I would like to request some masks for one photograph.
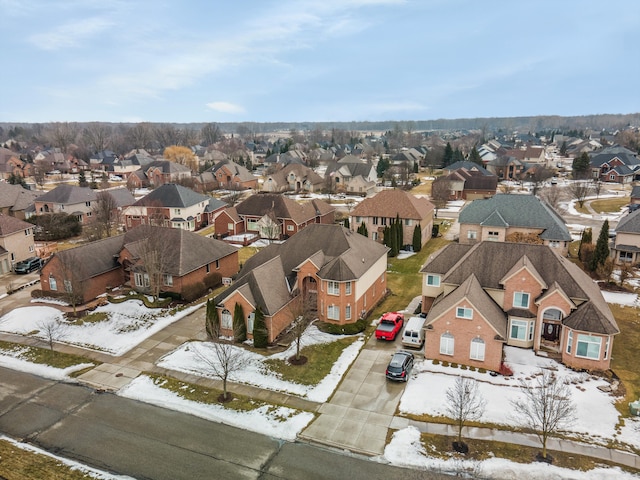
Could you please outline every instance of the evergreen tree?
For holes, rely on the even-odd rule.
[[[234,341],[240,343],[246,341],[247,337],[247,333],[244,314],[243,309],[241,304],[236,303],[234,309],[233,319],[233,323]]]
[[[390,161],[387,159],[381,157],[378,162],[376,168],[376,173],[379,178],[383,178],[384,174],[388,169],[390,165]]]
[[[266,348],[268,344],[268,333],[265,321],[264,315],[260,307],[258,306],[255,312],[254,324],[253,331],[253,335],[254,347],[259,348]]]
[[[448,141],[444,150],[443,159],[443,166],[446,167],[453,163],[453,153],[454,153],[450,143]]]
[[[474,146],[471,151],[469,157],[469,161],[470,161],[477,164],[482,166],[484,164],[483,163],[478,151],[475,146]]]
[[[453,153],[452,163],[454,163],[460,161],[464,161],[464,156],[462,152],[459,148],[456,148]]]
[[[404,245],[403,228],[402,222],[399,217],[399,214],[397,214],[395,222],[395,228],[396,244],[399,251]]]
[[[575,158],[572,163],[573,179],[581,179],[589,177],[590,163],[590,159],[589,155],[584,151],[580,156]]]
[[[415,162],[414,165],[413,169],[413,173],[419,173],[419,166],[418,162]]]
[[[422,239],[421,226],[422,225],[418,224],[414,227],[413,235],[412,244],[414,252],[418,252],[421,250],[422,244]]]
[[[591,244],[592,242],[592,229],[590,228],[585,228],[583,231],[580,242],[578,252],[578,258],[582,260],[581,254],[581,250],[582,252],[583,245]]]
[[[567,152],[567,145],[566,141],[563,141],[561,145],[560,150],[559,152],[561,156],[565,157]]]
[[[357,233],[358,233],[366,237],[368,237],[368,230],[365,223],[364,224],[364,220],[359,227],[357,229]]]
[[[208,338],[216,341],[219,335],[220,326],[220,322],[217,308],[213,299],[208,299],[206,306],[206,331]]]
[[[86,176],[84,170],[80,170],[80,172],[78,178],[79,186],[82,187],[88,187],[89,185],[88,180],[87,182]]]
[[[609,227],[608,220],[605,220],[601,229],[589,267],[591,271],[595,271],[599,266],[603,265],[609,256],[609,252],[610,253],[608,244],[609,242]]]

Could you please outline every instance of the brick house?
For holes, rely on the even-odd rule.
[[[536,242],[554,248],[562,255],[567,255],[569,245],[572,239],[563,219],[553,208],[535,196],[531,195],[520,195],[498,194],[488,199],[478,199],[468,204],[460,211],[459,218],[460,229],[459,242],[465,244],[472,244],[482,241],[515,241]]]
[[[596,154],[591,157],[590,165],[593,179],[605,182],[627,184],[640,177],[640,159],[632,152],[627,153],[622,151],[615,153],[602,153]]]
[[[277,193],[282,192],[317,192],[322,190],[325,185],[325,180],[311,168],[301,164],[295,163],[291,163],[268,175],[267,174],[261,190],[265,192]]]
[[[55,253],[44,265],[40,273],[41,287],[44,292],[64,292],[77,286],[81,299],[79,303],[85,303],[105,293],[110,287],[127,286],[144,293],[149,293],[149,283],[144,264],[140,259],[141,242],[150,237],[161,238],[166,248],[163,252],[165,260],[161,290],[181,294],[193,285],[204,281],[209,274],[217,273],[222,277],[230,277],[237,273],[239,266],[237,249],[225,243],[187,231],[161,227],[141,226],[124,234],[89,243],[75,248]]]
[[[418,197],[403,190],[393,189],[391,190],[383,190],[375,195],[365,199],[354,208],[350,217],[350,227],[354,232],[362,223],[366,225],[370,238],[380,243],[384,241],[383,234],[384,228],[399,218],[403,226],[403,240],[402,245],[412,245],[414,230],[418,224],[421,228],[423,245],[430,239],[432,234],[434,206],[426,197]]]
[[[447,169],[450,173],[445,177],[449,182],[451,191],[450,200],[472,200],[490,198],[496,194],[498,180],[497,176],[491,173],[484,168],[471,162],[455,162],[467,164],[454,169],[450,165]]]
[[[293,320],[296,302],[306,299],[313,306],[318,319],[338,324],[353,323],[372,309],[387,294],[386,276],[387,248],[339,225],[327,225],[315,224],[307,227],[281,244],[272,244],[247,260],[232,286],[215,298],[223,335],[232,335],[232,317],[236,304],[242,305],[249,338],[252,338],[254,313],[259,306],[265,317],[269,342],[273,342],[277,337]]]
[[[190,167],[166,160],[157,160],[141,167],[140,169],[130,173],[127,177],[127,181],[130,186],[134,188],[138,188],[151,186],[156,187],[169,183],[178,183],[185,180],[190,180],[192,175]]]
[[[274,239],[285,239],[294,235],[309,225],[318,223],[327,224],[334,224],[335,208],[321,200],[315,199],[303,203],[299,203],[289,198],[279,194],[262,193],[250,196],[235,206],[227,208],[218,215],[215,220],[215,227],[216,235],[223,237],[248,233],[254,233],[263,238]]]
[[[422,267],[422,309],[426,315],[425,357],[498,371],[501,365],[503,345],[532,349],[558,359],[569,367],[594,371],[608,370],[614,337],[619,331],[618,326],[597,285],[577,266],[544,245],[489,242],[482,242],[473,245],[451,244],[441,250]]]
[[[377,174],[376,169],[372,164],[368,163],[364,160],[352,155],[347,155],[337,161],[331,162],[327,167],[325,174],[325,179],[329,178],[331,189],[338,192],[361,195],[366,195],[372,192],[375,187],[377,180]]]
[[[226,206],[224,202],[176,184],[165,184],[156,188],[124,210],[123,214],[126,230],[134,228],[140,225],[150,225],[163,226],[191,231],[198,230],[212,223],[214,219]]]
[[[194,178],[195,181],[204,185],[210,183],[212,189],[223,189],[238,190],[255,189],[258,185],[258,177],[254,176],[248,169],[228,159],[219,162],[210,169],[204,172],[199,176]]]
[[[0,213],[18,218],[23,220],[27,218],[27,211],[33,211],[35,200],[44,193],[32,190],[28,190],[19,185],[14,185],[4,182],[0,182]]]
[[[2,214],[0,214],[0,274],[9,273],[13,268],[14,264],[27,258],[35,256],[34,231],[34,225],[14,217]]]

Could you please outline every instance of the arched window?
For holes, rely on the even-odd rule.
[[[548,320],[560,321],[563,317],[562,312],[558,309],[554,308],[550,308],[550,309],[545,310],[543,314],[543,319]]]
[[[440,354],[447,355],[454,355],[454,339],[453,335],[447,332],[441,335],[440,342]]]
[[[255,316],[255,312],[250,312],[247,318],[247,333],[253,333],[254,324]]]
[[[471,341],[470,356],[472,360],[484,361],[485,357],[485,342],[481,338],[477,337]]]
[[[231,312],[226,309],[225,308],[222,312],[221,319],[221,328],[226,329],[232,329],[232,316]]]

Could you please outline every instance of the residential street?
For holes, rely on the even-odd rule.
[[[164,480],[210,478],[239,479],[406,479],[410,471],[364,459],[354,455],[302,443],[284,443],[255,433],[204,420],[197,417],[122,398],[109,393],[99,394],[87,387],[56,382],[15,371],[0,368],[0,431],[16,439],[22,439],[54,453],[113,473],[131,476],[139,480],[145,479]],[[452,477],[424,471],[420,478],[438,480]]]

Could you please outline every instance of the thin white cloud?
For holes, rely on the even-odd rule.
[[[113,22],[103,17],[93,17],[77,22],[71,22],[60,26],[48,32],[38,33],[29,37],[29,41],[38,48],[50,51],[65,48],[74,47],[103,32],[114,26]]]
[[[218,101],[216,102],[211,102],[206,104],[207,107],[212,110],[224,113],[239,114],[244,113],[245,109],[242,106],[228,102]]]

